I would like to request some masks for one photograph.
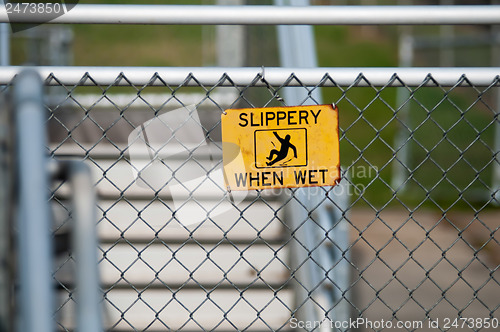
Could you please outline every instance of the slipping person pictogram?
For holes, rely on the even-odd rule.
[[[272,132],[281,144],[281,146],[279,150],[275,149],[271,150],[269,155],[266,159],[270,162],[266,162],[267,166],[271,166],[280,161],[286,158],[288,154],[290,148],[293,150],[294,154],[294,158],[297,158],[297,151],[295,146],[291,143],[290,142],[291,137],[287,134],[284,139],[280,137],[276,131]]]

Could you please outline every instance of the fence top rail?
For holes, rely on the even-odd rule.
[[[411,6],[312,6],[304,7],[296,6],[220,6],[198,5],[112,5],[78,4],[65,14],[57,17],[49,15],[23,14],[7,14],[6,7],[0,5],[0,22],[19,23],[44,23],[75,24],[148,24],[167,25],[171,24],[190,25],[325,25],[455,25],[500,24],[500,5],[475,5],[439,6],[433,5]]]
[[[486,86],[499,85],[500,67],[417,67],[409,68],[387,67],[366,67],[350,68],[346,67],[310,68],[252,67],[126,67],[47,66],[33,67],[45,79],[46,85],[127,86],[163,86],[167,85],[172,87],[183,86],[265,86],[269,85],[277,87],[284,86],[418,86]],[[18,66],[0,67],[0,85],[8,85],[18,73],[25,67]]]

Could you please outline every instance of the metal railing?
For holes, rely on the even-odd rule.
[[[462,25],[469,24],[500,24],[500,6],[481,6],[321,6],[299,7],[249,6],[214,6],[202,5],[194,6],[172,5],[97,5],[79,4],[65,14],[47,22],[47,16],[37,15],[20,15],[12,16],[12,23],[90,24],[192,24],[215,25],[227,24],[246,25],[261,25],[265,24],[282,25],[393,25],[409,24],[427,25],[446,24]],[[9,22],[9,18],[5,9],[0,7],[0,22]]]
[[[438,86],[447,87],[473,85],[477,87],[486,87],[495,83],[500,67],[455,67],[451,68],[429,67],[400,68],[396,67],[357,67],[307,68],[255,67],[235,68],[213,67],[118,67],[41,66],[32,68],[45,78],[45,85],[118,86],[145,86],[185,86],[192,87],[201,85],[221,87],[244,87],[249,85],[261,87],[269,85],[279,87],[284,85],[293,87],[321,85],[327,87],[341,86],[346,87],[352,86],[365,87],[375,86],[400,87]],[[0,84],[8,84],[23,67],[9,66],[0,69]]]
[[[101,306],[102,300],[100,289],[100,280],[97,255],[98,242],[96,228],[96,199],[90,169],[80,161],[53,161],[50,166],[53,179],[69,183],[73,194],[71,200],[73,223],[71,231],[71,254],[76,261],[74,273],[76,307],[76,331],[92,331],[96,332],[103,331]]]

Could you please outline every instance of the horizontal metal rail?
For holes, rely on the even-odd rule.
[[[282,6],[278,7],[270,6],[211,6],[203,5],[197,6],[175,5],[91,5],[79,4],[67,13],[52,20],[48,23],[79,24],[157,24],[220,25],[224,24],[233,25],[373,25],[440,25],[451,24],[455,25],[478,24],[500,24],[500,6],[487,6],[483,5],[475,6],[328,6],[290,7]],[[48,15],[10,15],[14,17],[11,23],[44,23],[48,21]],[[9,22],[6,8],[2,6],[0,10],[0,22]]]
[[[418,86],[422,85],[431,86],[454,86],[458,83],[465,85],[469,83],[475,86],[488,86],[495,83],[500,74],[500,67],[458,67],[452,68],[426,67],[404,68],[392,67],[326,68],[281,68],[277,67],[263,68],[255,67],[235,68],[213,67],[115,67],[41,66],[32,68],[39,72],[45,80],[47,85],[122,85],[127,86],[131,84],[140,86],[144,85],[161,86],[165,85],[178,86],[198,86],[202,85],[209,86],[265,86],[269,84],[273,86],[336,86],[403,86]],[[10,84],[12,80],[24,67],[11,66],[0,68],[0,85]]]

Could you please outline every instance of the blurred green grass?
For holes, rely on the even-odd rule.
[[[341,163],[353,182],[366,188],[359,205],[371,205],[378,207],[388,204],[412,209],[422,206],[446,210],[453,207],[471,209],[482,207],[489,199],[491,194],[494,153],[493,148],[495,125],[495,112],[487,106],[492,104],[493,94],[492,90],[480,96],[470,88],[458,88],[444,91],[439,88],[429,87],[414,90],[405,115],[397,111],[400,105],[396,105],[395,98],[398,88],[386,88],[378,91],[372,88],[353,88],[342,93],[334,88],[322,88],[330,99],[325,98],[327,102],[336,101],[340,111],[341,143]],[[395,143],[395,135],[399,129],[407,134],[409,158],[407,162],[409,181],[395,193],[391,183],[394,170]],[[378,177],[369,172],[360,172],[359,169],[378,169]],[[484,101],[477,103],[478,98]]]
[[[177,66],[181,64],[193,66],[202,66],[203,48],[208,46],[203,41],[203,26],[188,26],[130,25],[72,25],[75,34],[74,51],[76,65],[115,66]],[[144,1],[132,0],[108,0],[104,1],[90,0],[84,2],[90,4],[145,4]],[[179,1],[163,0],[148,0],[147,4],[175,4]],[[181,3],[186,5],[191,4],[202,4],[202,0],[188,0]]]
[[[324,103],[337,103],[340,111],[341,143],[341,163],[353,183],[365,189],[362,196],[356,194],[352,199],[360,206],[373,206],[378,208],[385,205],[398,206],[413,209],[423,206],[444,211],[451,208],[480,209],[491,199],[494,154],[493,148],[495,125],[495,89],[474,89],[469,87],[453,88],[427,87],[412,90],[411,99],[405,111],[398,111],[401,106],[397,104],[398,88],[382,88],[359,87],[341,91],[337,88],[322,88]],[[316,33],[319,65],[326,67],[398,67],[397,27],[384,27],[374,28],[317,26]],[[402,129],[409,140],[406,144],[409,153],[408,166],[408,182],[401,188],[392,188],[391,180],[394,172],[395,155],[395,135]],[[468,49],[455,52],[455,62],[462,65],[476,65],[474,61],[483,66],[490,50],[472,50]],[[437,66],[425,58],[428,52],[418,53],[415,61],[420,65]],[[425,27],[421,30],[431,35],[437,33],[437,27]],[[378,169],[378,176],[374,176],[370,169]]]

